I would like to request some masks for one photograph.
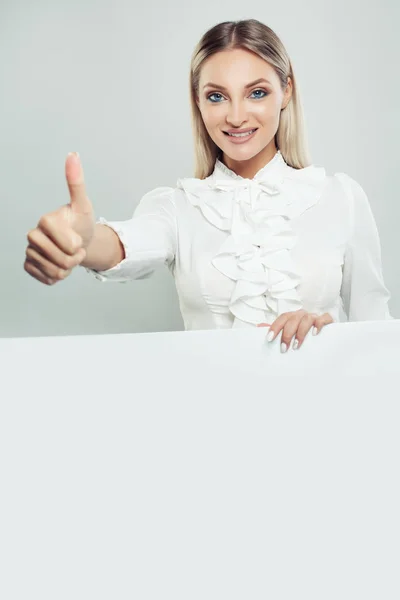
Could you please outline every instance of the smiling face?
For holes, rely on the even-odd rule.
[[[207,59],[201,69],[197,103],[208,134],[222,152],[222,160],[227,167],[243,177],[251,178],[274,157],[276,152],[275,137],[279,124],[281,110],[286,107],[291,97],[292,83],[289,77],[286,89],[282,90],[280,79],[272,66],[259,56],[245,49],[232,49],[218,52]]]

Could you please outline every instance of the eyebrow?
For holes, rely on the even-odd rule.
[[[246,89],[263,82],[270,84],[270,82],[264,78],[260,78],[246,85],[245,88]],[[217,88],[224,91],[228,91],[226,90],[228,89],[223,86],[210,82],[209,82],[203,86],[203,89],[210,87]]]

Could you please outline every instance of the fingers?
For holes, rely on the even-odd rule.
[[[41,229],[37,228],[28,234],[28,238],[29,244],[26,250],[26,257],[24,265],[25,271],[33,277],[44,284],[51,285],[66,278],[71,273],[72,269],[83,261],[86,255],[86,250],[79,246],[73,254],[65,253],[58,247],[54,243]]]
[[[296,334],[296,338],[293,344],[293,349],[295,350],[300,348],[303,343],[306,336],[310,330],[313,326],[317,318],[317,315],[313,313],[306,313],[300,321],[297,330]]]
[[[314,313],[308,313],[305,309],[292,312],[284,313],[277,318],[270,328],[267,338],[269,342],[273,341],[282,330],[281,341],[281,351],[286,352],[290,346],[294,337],[293,349],[295,350],[301,347],[306,336],[313,326],[313,335],[318,334],[324,326],[334,322],[330,314],[326,313],[319,316]],[[265,326],[265,324],[261,324],[258,326]]]
[[[274,340],[280,332],[281,330],[285,330],[282,334],[282,338],[281,342],[288,347],[288,342],[293,336],[297,330],[298,323],[305,314],[308,314],[303,309],[298,311],[284,313],[277,318],[271,326],[268,334],[267,339],[270,342]]]
[[[286,322],[283,327],[281,339],[281,351],[286,352],[298,330],[299,325],[304,318],[307,318],[308,313],[303,310],[294,312]],[[310,327],[313,321],[312,318],[310,321]]]
[[[31,246],[28,246],[26,253],[26,261],[32,263],[35,267],[39,269],[44,276],[55,281],[59,281],[65,279],[71,272],[73,268],[82,262],[85,255],[85,250],[80,250],[74,257],[66,256],[65,265],[69,264],[69,266],[61,267],[48,259],[39,251]]]
[[[44,275],[40,269],[32,262],[28,260],[25,260],[24,269],[27,273],[40,282],[47,285],[52,285],[57,282]]]
[[[36,250],[29,246],[26,251],[26,258],[24,266],[25,270],[33,275],[32,271],[41,275],[40,280],[44,279],[51,284],[64,279],[71,273],[72,269],[62,269],[48,260]],[[29,266],[35,267],[29,271]]]
[[[313,335],[317,335],[325,325],[327,325],[333,323],[334,321],[332,317],[329,313],[325,313],[322,315],[317,317],[315,321],[314,326]]]
[[[67,244],[65,245],[67,252],[63,252],[41,229],[37,228],[27,234],[29,244],[27,252],[31,248],[38,252],[55,265],[66,270],[73,268],[78,264],[78,257],[82,255],[82,252],[79,243],[80,240],[76,240],[77,244]]]
[[[41,217],[36,228],[28,233],[28,244],[24,266],[25,271],[40,282],[50,285],[65,278],[71,273],[72,269],[83,261],[86,256],[86,250],[94,233],[94,217],[91,203],[86,194],[83,171],[79,156],[75,153],[70,153],[67,157],[65,165],[65,172],[70,195],[70,203],[53,212]]]
[[[35,239],[31,240],[32,236],[38,236],[38,231],[43,232],[62,252],[72,256],[76,253],[78,249],[82,246],[82,240],[80,236],[74,232],[72,228],[69,224],[70,219],[68,213],[72,209],[68,206],[66,206],[61,209],[53,213],[46,214],[40,218],[37,228],[27,235],[29,242],[35,244]]]
[[[71,201],[71,208],[73,212],[83,214],[90,214],[92,211],[92,206],[86,192],[83,169],[78,153],[69,153],[66,159],[65,168],[65,173]]]

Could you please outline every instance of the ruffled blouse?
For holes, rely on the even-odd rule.
[[[159,264],[166,264],[174,275],[185,329],[204,329],[242,327],[253,327],[262,322],[272,323],[281,313],[302,309],[319,314],[329,312],[335,321],[391,319],[388,307],[389,293],[383,282],[379,236],[367,197],[359,184],[345,174],[327,175],[324,168],[312,165],[298,170],[287,166],[279,150],[273,159],[251,179],[239,177],[217,159],[212,175],[203,180],[192,178],[179,179],[175,188],[156,188],[143,197],[130,220],[119,222],[100,221],[116,230],[125,249],[125,260],[108,271],[94,272],[97,279],[123,282],[149,276]]]

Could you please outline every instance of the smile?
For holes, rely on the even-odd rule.
[[[251,140],[256,133],[258,129],[256,128],[245,132],[239,133],[222,132],[229,137],[229,141],[234,144],[242,144],[247,143],[247,141]]]
[[[240,138],[246,137],[253,134],[257,129],[253,129],[243,133],[235,133],[223,132],[226,134],[231,137],[235,137]]]

